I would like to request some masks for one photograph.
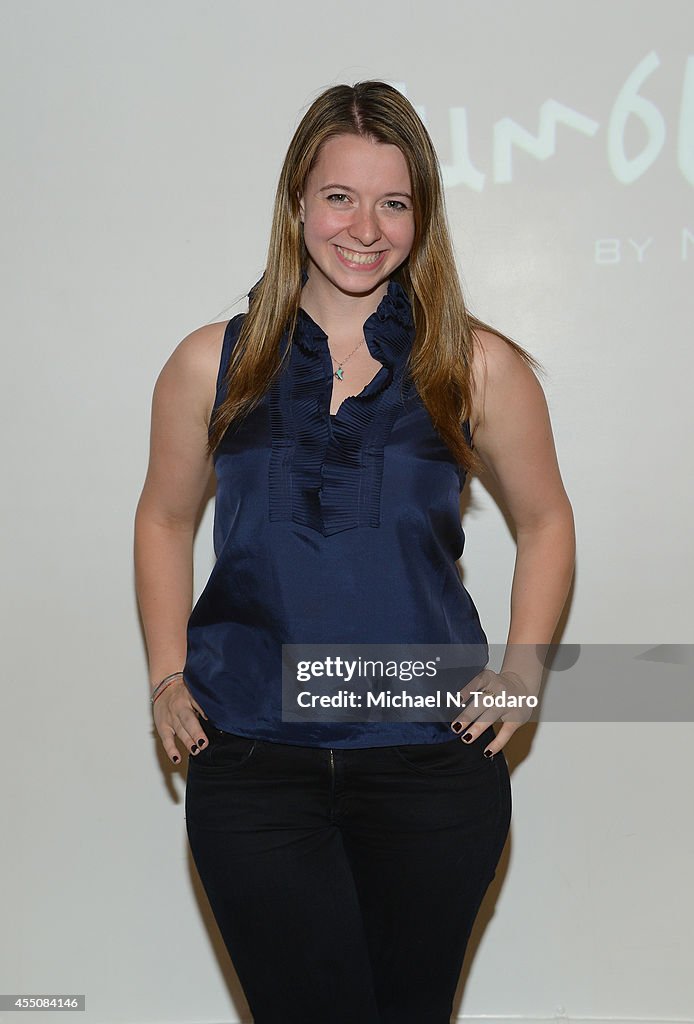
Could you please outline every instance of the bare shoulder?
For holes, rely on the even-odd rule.
[[[473,354],[471,388],[472,392],[471,431],[474,440],[475,432],[487,425],[495,410],[503,409],[509,401],[524,403],[537,400],[542,391],[539,381],[525,360],[503,337],[489,330],[477,329],[473,332]]]
[[[166,524],[184,525],[186,529],[193,527],[210,475],[210,456],[207,450],[209,416],[214,403],[216,379],[226,323],[214,323],[194,330],[178,344],[158,376],[152,400],[149,464],[138,511]]]
[[[187,335],[176,347],[166,365],[171,365],[177,370],[184,369],[197,375],[208,376],[212,373],[215,382],[219,366],[223,341],[228,321],[203,325]]]
[[[535,528],[567,514],[570,505],[561,477],[548,407],[543,389],[534,371],[520,352],[503,338],[491,332],[479,329],[476,336],[473,364],[476,428],[473,440],[476,452],[493,480],[518,530]]]
[[[225,333],[229,320],[202,326],[188,334],[175,348],[159,375],[155,391],[160,398],[176,402],[182,401],[208,424],[214,402],[217,377]]]

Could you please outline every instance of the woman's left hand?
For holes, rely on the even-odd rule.
[[[519,727],[530,719],[538,701],[537,696],[517,673],[506,671],[498,673],[486,668],[459,692],[465,703],[465,710],[450,724],[453,731],[460,735],[463,742],[471,743],[487,730],[490,724],[498,720],[503,723],[495,738],[485,749],[484,754],[488,757],[500,751]],[[493,704],[486,698],[501,698]]]

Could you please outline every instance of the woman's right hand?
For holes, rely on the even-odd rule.
[[[167,686],[155,702],[153,706],[154,723],[166,753],[175,765],[181,760],[175,739],[180,739],[194,756],[209,740],[201,727],[198,714],[207,721],[207,716],[196,700],[192,697],[183,680],[179,678]]]

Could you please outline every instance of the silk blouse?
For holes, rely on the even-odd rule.
[[[359,395],[345,398],[334,417],[330,413],[333,370],[326,333],[301,308],[287,361],[253,412],[228,428],[213,457],[217,484],[214,521],[215,566],[189,618],[184,676],[188,688],[217,728],[269,741],[323,747],[361,747],[441,742],[454,738],[449,723],[461,712],[452,709],[441,721],[294,721],[282,716],[283,644],[474,644],[478,661],[460,679],[461,687],[488,663],[487,641],[477,610],[457,570],[465,541],[459,502],[466,474],[438,434],[405,368],[415,333],[409,298],[399,283],[390,280],[386,296],[362,327],[370,354],[383,365]],[[226,371],[245,313],[228,322],[224,335],[214,408],[224,400]],[[286,331],[281,343],[283,353],[289,343]],[[463,427],[470,441],[468,420]]]

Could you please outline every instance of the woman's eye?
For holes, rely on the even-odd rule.
[[[394,200],[390,200],[385,204],[388,208],[396,210],[406,210],[407,208],[405,204],[400,201]]]
[[[341,205],[343,201],[347,200],[349,198],[344,194],[332,194],[327,197],[330,202],[335,201],[336,205]]]

